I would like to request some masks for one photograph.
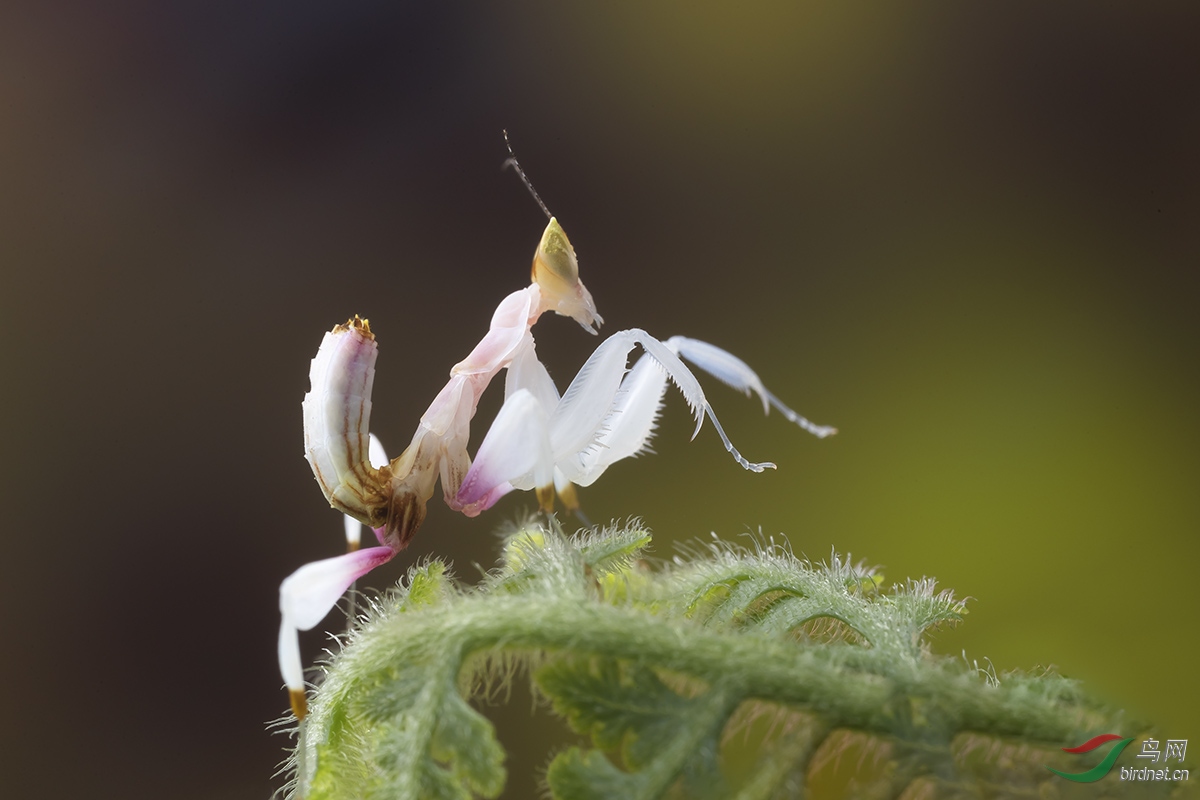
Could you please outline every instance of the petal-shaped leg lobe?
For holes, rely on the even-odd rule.
[[[550,449],[546,411],[528,389],[521,389],[507,399],[480,446],[475,459],[458,492],[457,501],[464,506],[475,506],[490,497],[493,503],[500,496],[492,494],[505,484],[527,489],[535,486],[549,486],[553,481],[553,455]]]
[[[280,610],[285,617],[289,618],[298,630],[310,630],[330,611],[347,588],[357,579],[381,564],[391,560],[396,552],[392,548],[379,546],[365,549],[317,561],[304,565],[283,581],[280,587]]]
[[[285,579],[280,587],[280,608],[282,617],[278,643],[278,655],[281,674],[288,688],[293,710],[299,720],[306,714],[302,660],[300,654],[298,636],[299,631],[311,629],[329,612],[349,586],[362,575],[394,557],[396,551],[389,547],[374,547],[307,564]]]

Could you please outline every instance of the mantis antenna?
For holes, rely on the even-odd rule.
[[[528,190],[548,219],[553,219],[553,216],[534,188],[518,161],[512,147],[506,129],[503,133],[506,145],[510,156],[502,165],[502,169],[512,166],[519,176]]]

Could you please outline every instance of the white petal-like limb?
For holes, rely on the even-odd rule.
[[[362,523],[348,515],[343,515],[344,529],[348,553],[360,548]]]
[[[515,374],[509,385],[511,393],[481,445],[457,495],[458,504],[482,511],[509,489],[537,489],[544,508],[552,505],[551,487],[557,485],[560,493],[571,483],[588,486],[612,463],[644,449],[654,429],[668,378],[677,385],[696,417],[698,431],[707,413],[727,449],[743,467],[758,473],[774,464],[749,462],[739,454],[723,431],[696,378],[670,348],[640,329],[631,329],[611,335],[591,355],[562,397],[551,407],[555,393],[552,383],[530,348],[514,359]],[[626,371],[629,353],[639,344],[646,353],[632,371]]]
[[[705,415],[710,419],[727,450],[744,469],[757,472],[776,467],[772,462],[751,463],[740,454],[726,435],[696,378],[675,353],[660,341],[641,329],[630,329],[615,334],[601,344],[584,365],[563,396],[551,419],[551,440],[557,465],[571,482],[586,486],[617,458],[599,456],[589,466],[587,455],[593,448],[604,447],[606,439],[629,454],[641,450],[652,431],[657,404],[650,375],[638,374],[634,383],[627,386],[625,370],[628,353],[639,345],[677,387],[692,410],[697,423],[693,438],[698,434]],[[623,419],[622,402],[618,400],[618,391],[626,389],[633,393],[630,409],[637,412]]]
[[[345,591],[355,580],[381,564],[391,560],[397,551],[383,546],[360,550],[307,564],[285,579],[280,586],[280,609],[282,617],[278,649],[280,669],[290,694],[293,710],[298,718],[303,718],[305,710],[303,672],[298,643],[298,632],[310,629],[317,625],[334,606]]]
[[[702,341],[674,335],[664,343],[681,356],[736,390],[748,396],[752,391],[758,394],[762,402],[764,413],[769,413],[769,407],[773,406],[790,421],[819,438],[824,438],[837,432],[835,428],[813,423],[784,404],[764,386],[760,378],[745,362],[723,349]]]
[[[557,388],[545,367],[537,357],[533,336],[527,336],[525,340],[515,352],[512,360],[508,367],[505,382],[505,400],[521,389],[527,389],[548,413],[556,407],[560,398]]]
[[[664,368],[652,357],[644,354],[623,379],[612,409],[602,425],[593,445],[574,457],[571,472],[589,486],[613,463],[648,450],[663,404],[668,379]]]
[[[506,487],[524,489],[553,486],[554,462],[549,440],[547,413],[529,389],[520,389],[506,400],[480,446],[475,459],[461,485],[457,497],[458,502],[465,506],[476,506],[481,511],[500,498],[495,490]]]
[[[298,630],[285,615],[281,621],[278,643],[278,656],[281,673],[288,691],[293,712],[297,719],[303,719],[306,714],[307,706],[302,662],[299,646]]]
[[[332,608],[352,582],[381,564],[391,560],[395,554],[393,548],[378,546],[317,561],[304,565],[283,581],[280,587],[280,610],[300,630],[308,630],[317,625]]]
[[[629,353],[639,344],[658,362],[677,385],[694,414],[697,424],[693,437],[699,431],[707,403],[700,385],[675,354],[656,339],[640,329],[629,329],[612,334],[590,356],[563,395],[551,418],[551,439],[557,460],[583,452],[592,446],[612,414],[626,374]],[[568,471],[567,476],[578,483]]]

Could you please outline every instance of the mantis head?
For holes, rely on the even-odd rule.
[[[555,218],[551,218],[543,234],[533,261],[531,278],[541,291],[543,309],[574,318],[590,333],[595,334],[603,321],[588,290],[579,279],[577,256],[567,236]]]

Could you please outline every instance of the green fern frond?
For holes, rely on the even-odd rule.
[[[812,774],[849,747],[870,749],[883,764],[858,790],[865,796],[1006,796],[1052,789],[1068,796],[1073,789],[1042,765],[1069,766],[1058,749],[1120,726],[1120,717],[1090,700],[1076,683],[1052,674],[998,676],[966,661],[931,655],[923,638],[931,628],[961,620],[965,604],[927,578],[884,588],[878,571],[834,554],[823,564],[796,557],[786,545],[758,537],[749,548],[716,541],[654,568],[642,558],[651,536],[637,523],[567,536],[555,525],[525,524],[507,534],[500,565],[473,588],[457,585],[438,561],[411,570],[401,588],[372,603],[364,620],[327,664],[292,762],[298,793],[314,798],[439,798],[498,797],[505,783],[504,753],[491,724],[471,706],[468,699],[525,667],[556,713],[593,744],[557,754],[545,778],[556,798],[734,797],[744,800],[800,796]],[[750,729],[764,714],[783,720],[754,747],[751,769],[729,769],[730,731]],[[819,638],[822,625],[840,635]]]

